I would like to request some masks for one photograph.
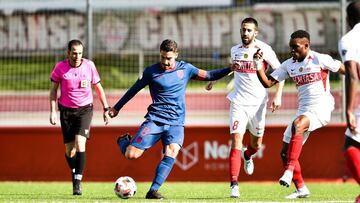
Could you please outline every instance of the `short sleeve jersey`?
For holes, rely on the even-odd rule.
[[[339,42],[339,52],[344,63],[347,61],[354,61],[360,64],[360,38],[359,40],[360,32],[360,22],[353,27],[353,29],[343,36]],[[353,136],[350,131],[348,128],[345,134],[358,142],[360,142],[360,135],[358,134],[355,136]],[[360,116],[360,108],[359,104],[356,113],[356,117]],[[360,70],[358,70],[358,75],[360,71]]]
[[[82,64],[76,68],[71,66],[68,59],[66,59],[56,64],[51,74],[51,79],[52,81],[60,84],[60,96],[58,102],[62,105],[66,107],[73,108],[78,108],[84,106],[93,102],[92,85],[96,84],[100,82],[100,78],[95,66],[93,62],[87,59],[82,59]]]
[[[360,41],[359,37],[360,33],[360,22],[353,27],[353,29],[343,36],[339,42],[339,52],[341,56],[343,62],[350,61],[350,60],[355,61],[360,64]]]
[[[334,109],[334,99],[330,92],[329,75],[329,71],[336,72],[339,70],[341,63],[340,61],[335,60],[330,56],[325,54],[321,54],[310,50],[308,54],[304,60],[300,62],[296,61],[291,58],[283,62],[278,69],[274,71],[271,75],[274,79],[278,81],[282,81],[288,78],[292,79],[296,85],[298,91],[299,109],[301,111],[308,111],[315,108],[321,108],[326,104],[330,109]]]
[[[278,68],[280,63],[275,53],[270,46],[259,40],[255,40],[254,44],[250,47],[247,48],[241,43],[231,48],[231,60],[237,63],[241,66],[234,71],[234,89],[226,96],[230,101],[240,105],[259,105],[265,103],[268,99],[268,95],[266,90],[260,82],[256,74],[256,70],[255,65],[253,58],[254,53],[260,48],[262,50],[264,62],[263,65],[265,69],[270,65],[274,69]]]

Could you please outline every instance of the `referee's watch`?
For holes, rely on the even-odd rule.
[[[110,110],[110,107],[106,107],[103,109],[104,111],[105,112]]]

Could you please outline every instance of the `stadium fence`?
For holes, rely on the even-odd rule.
[[[207,6],[181,5],[157,7],[146,5],[124,5],[115,1],[79,1],[74,4],[63,0],[58,2],[46,1],[6,1],[2,0],[0,6],[0,122],[4,126],[14,125],[19,126],[48,125],[50,78],[50,74],[56,62],[66,57],[66,46],[68,41],[75,38],[82,40],[85,44],[85,57],[92,59],[95,63],[101,76],[103,85],[109,99],[109,104],[114,104],[139,76],[145,67],[159,60],[159,44],[163,39],[170,38],[176,40],[180,47],[180,60],[185,60],[200,68],[209,69],[226,66],[229,61],[230,48],[240,42],[240,24],[242,19],[248,16],[254,16],[259,22],[259,39],[271,45],[277,54],[281,62],[288,58],[288,42],[290,34],[297,29],[306,29],[311,35],[312,49],[328,54],[338,59],[337,43],[340,36],[342,23],[340,5],[335,2],[328,3],[284,4],[263,4],[245,5],[235,1],[224,1],[225,5],[212,5],[210,0]],[[225,97],[230,88],[227,84],[232,80],[230,76],[219,81],[212,92],[205,91],[205,82],[193,81],[189,84],[187,98],[190,124],[228,124],[228,102]],[[287,81],[284,91],[283,108],[274,114],[268,113],[269,123],[286,124],[297,108],[297,101],[295,85],[291,81]],[[127,119],[114,125],[137,125],[151,100],[146,90],[141,92],[133,104],[124,109],[123,114]],[[332,89],[337,101],[333,122],[342,122],[342,99],[343,92],[341,78],[336,74],[331,74]],[[95,118],[95,125],[100,124],[101,114]],[[95,105],[96,111],[101,111],[100,105]]]

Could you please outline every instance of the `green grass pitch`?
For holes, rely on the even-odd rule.
[[[141,182],[137,183],[137,192],[134,197],[126,200],[122,200],[115,195],[113,189],[115,183],[109,182],[83,182],[83,196],[73,196],[71,182],[0,182],[0,202],[117,202],[121,201],[134,202],[148,202],[144,197],[150,185],[150,182]],[[294,191],[293,186],[289,188],[284,188],[274,182],[269,183],[257,182],[240,182],[240,190],[241,196],[237,199],[233,199],[229,197],[229,184],[224,182],[166,182],[159,191],[167,198],[161,202],[290,202],[283,197]],[[326,182],[318,183],[312,182],[306,184],[311,192],[311,197],[306,199],[298,199],[293,202],[354,202],[356,197],[360,192],[359,186],[354,182],[348,182],[344,183],[338,182]]]

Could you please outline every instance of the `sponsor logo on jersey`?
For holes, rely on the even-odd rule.
[[[321,81],[322,79],[320,71],[315,73],[310,73],[296,76],[292,77],[293,81],[295,82],[297,86],[301,86],[307,84],[313,83],[314,82]]]
[[[239,65],[239,67],[235,70],[236,72],[247,73],[256,73],[256,68],[254,66],[254,62],[252,61],[248,61],[242,60],[236,63],[240,64]]]

